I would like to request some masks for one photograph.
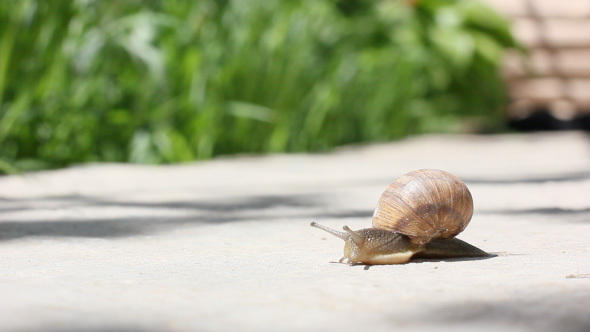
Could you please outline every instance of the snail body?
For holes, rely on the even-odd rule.
[[[412,257],[431,258],[475,257],[489,256],[486,252],[465,242],[455,238],[470,222],[473,212],[473,202],[471,194],[465,184],[458,177],[440,170],[424,169],[407,173],[387,187],[379,200],[372,219],[372,227],[354,231],[344,225],[344,232],[340,232],[312,222],[311,226],[321,229],[344,240],[345,241],[344,256],[340,259],[341,263],[345,261],[350,264],[399,264],[408,262]]]

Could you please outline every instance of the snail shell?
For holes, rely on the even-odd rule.
[[[372,224],[374,228],[391,231],[408,236],[414,243],[422,245],[428,243],[434,238],[448,239],[454,237],[466,228],[471,219],[473,212],[473,200],[470,192],[465,184],[457,177],[447,172],[433,169],[422,169],[407,173],[386,188],[379,200],[373,215]]]

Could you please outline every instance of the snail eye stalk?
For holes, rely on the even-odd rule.
[[[311,222],[310,226],[320,229],[335,236],[344,240],[346,240],[348,236],[349,235],[343,232],[340,232],[317,223],[315,222]]]
[[[364,242],[364,238],[358,233],[352,230],[347,226],[343,226],[343,228],[350,236],[355,243],[355,244],[359,245],[363,243]]]

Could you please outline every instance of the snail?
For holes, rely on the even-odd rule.
[[[430,169],[421,169],[406,174],[387,187],[380,197],[372,218],[372,227],[354,231],[346,226],[342,227],[345,232],[337,231],[313,222],[311,226],[325,231],[345,241],[344,254],[339,263],[376,265],[383,264],[405,264],[412,258],[436,258],[481,257],[490,256],[486,252],[454,237],[466,228],[473,214],[473,199],[466,185],[457,177],[445,171]]]

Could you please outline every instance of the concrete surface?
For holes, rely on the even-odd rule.
[[[173,166],[93,165],[0,178],[0,331],[430,331],[590,331],[590,136],[573,132],[549,134],[481,136],[424,136],[393,143],[343,148],[330,154],[219,158],[213,161]],[[479,260],[419,260],[405,265],[364,267],[333,263],[341,257],[343,241],[308,226],[311,220],[336,228],[346,224],[354,229],[368,227],[376,200],[387,185],[405,172],[421,168],[441,168],[466,180],[475,200],[475,216],[460,238],[498,256]]]

